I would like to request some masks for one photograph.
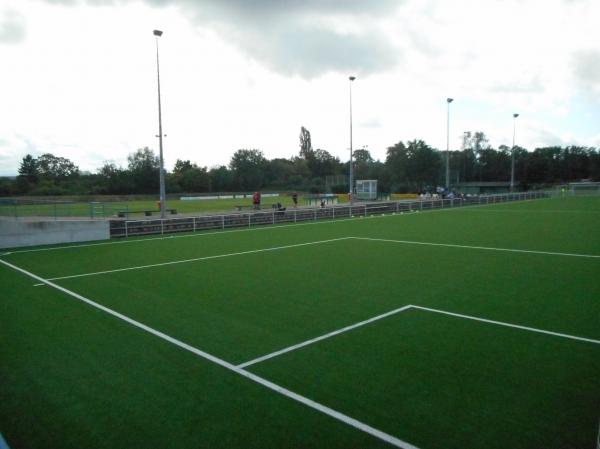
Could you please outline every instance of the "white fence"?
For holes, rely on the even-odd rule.
[[[392,213],[409,212],[490,204],[550,197],[551,192],[536,191],[529,192],[447,199],[428,199],[413,201],[394,201],[347,204],[323,207],[260,211],[215,215],[206,215],[175,218],[140,220],[111,220],[110,225],[110,232],[111,238],[127,237],[154,234],[163,234],[181,232],[193,232],[207,230],[222,230],[236,228],[282,224],[322,220],[329,220]]]

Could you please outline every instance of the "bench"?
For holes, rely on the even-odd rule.
[[[160,210],[122,210],[117,212],[117,216],[121,218],[126,218],[130,214],[140,213],[144,213],[145,216],[152,216],[153,213],[160,213]],[[175,209],[166,209],[166,211],[173,215],[177,214],[177,210]]]
[[[256,210],[269,209],[269,208],[273,209],[277,209],[277,204],[262,204],[261,206],[260,204]],[[255,205],[235,205],[234,207],[237,211],[241,211],[243,209],[255,209]]]

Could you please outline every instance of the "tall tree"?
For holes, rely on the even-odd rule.
[[[28,182],[33,184],[33,183],[37,182],[39,174],[38,165],[37,161],[31,154],[27,154],[23,159],[18,170],[19,176]]]
[[[47,153],[38,157],[36,161],[38,171],[41,177],[58,181],[77,176],[79,175],[79,168],[72,162],[66,158],[54,156],[53,154]]]
[[[159,159],[151,148],[143,147],[128,155],[128,170],[134,184],[136,193],[157,193],[159,188]]]
[[[300,133],[300,151],[299,153],[301,157],[307,160],[313,157],[313,151],[310,132],[302,126]]]
[[[234,153],[229,164],[230,168],[233,172],[234,181],[238,189],[243,190],[256,190],[262,187],[264,179],[264,173],[268,162],[261,151],[256,149],[240,149]]]

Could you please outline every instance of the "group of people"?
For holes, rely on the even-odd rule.
[[[257,191],[253,193],[252,199],[253,203],[253,207],[255,210],[259,210],[260,208],[262,196],[261,197],[261,192]],[[292,200],[294,204],[295,209],[298,205],[298,195],[295,191],[292,195]],[[281,212],[282,208],[281,203],[277,203],[277,209]],[[283,208],[284,212],[286,208]]]
[[[451,192],[432,193],[428,192],[423,192],[419,194],[419,199],[423,200],[424,199],[450,199],[457,198],[464,199],[466,194],[459,192],[449,191]]]

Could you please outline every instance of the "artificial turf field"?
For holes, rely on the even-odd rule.
[[[101,243],[3,254],[0,258],[1,299],[0,304],[0,431],[11,448],[215,448],[377,448],[381,447],[456,448],[596,448],[600,410],[600,197],[567,197],[376,217]]]

